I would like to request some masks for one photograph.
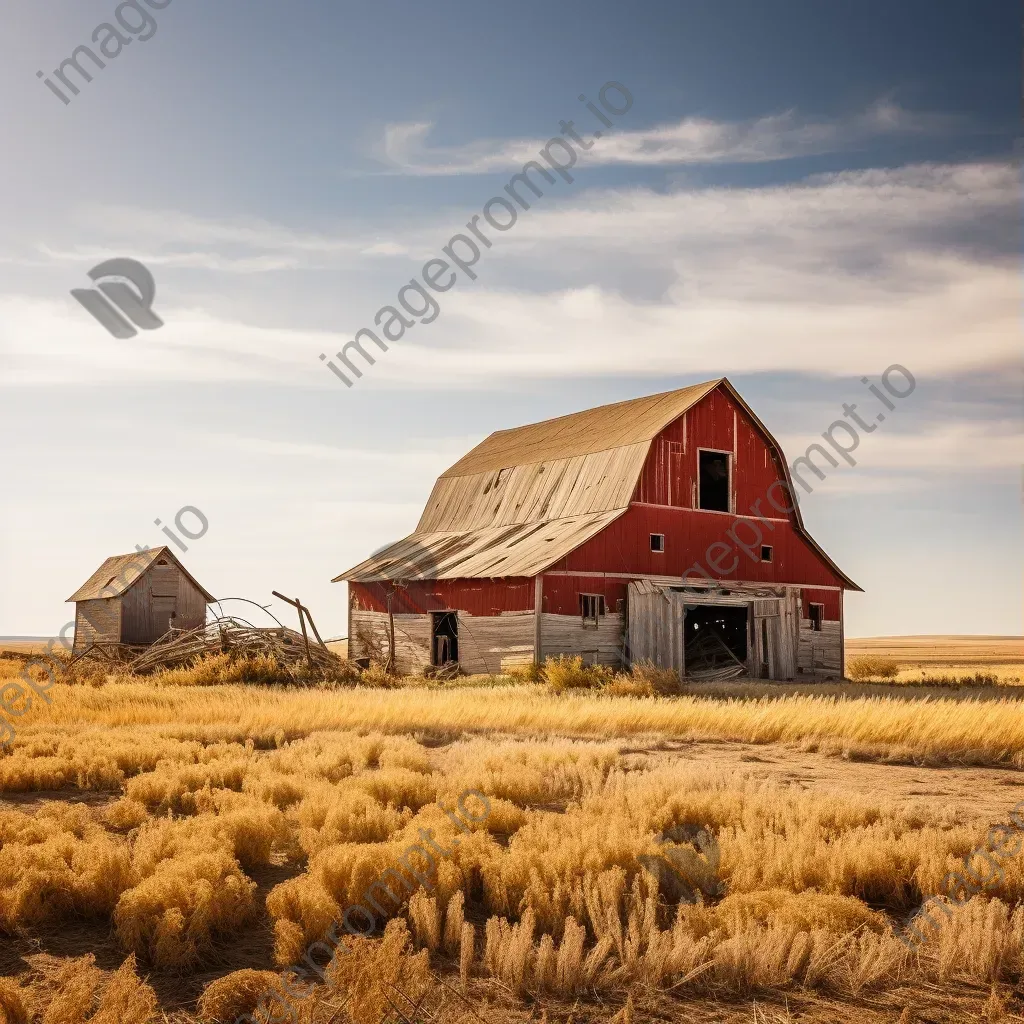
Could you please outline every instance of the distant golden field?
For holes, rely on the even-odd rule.
[[[946,873],[968,868],[987,878],[979,844],[1024,796],[1024,704],[1003,687],[709,684],[669,697],[549,690],[544,684],[478,677],[449,684],[266,686],[216,683],[226,662],[145,678],[87,673],[74,685],[58,684],[13,722],[17,735],[0,760],[0,930],[6,938],[0,1013],[17,1022],[230,1022],[276,992],[304,1024],[428,1022],[850,1021],[999,1021],[1021,1019],[1018,987],[1024,972],[1024,852],[1000,859],[1001,873],[958,908],[939,897]],[[331,965],[316,945],[370,890],[383,908],[368,939],[350,938]],[[943,909],[918,943],[900,942],[908,917],[932,896]],[[0,660],[0,685],[18,677],[20,659]],[[280,971],[302,962],[305,981],[281,982]],[[397,899],[372,887],[385,876]]]

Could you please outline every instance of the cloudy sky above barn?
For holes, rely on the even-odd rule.
[[[330,577],[413,528],[434,478],[492,430],[726,375],[793,456],[802,453],[893,362],[909,368],[919,384],[911,397],[801,504],[810,532],[866,593],[847,596],[847,635],[1021,632],[1019,196],[1012,156],[1019,98],[1019,14],[1011,2],[860,4],[725,2],[418,4],[173,0],[65,105],[40,81],[114,16],[115,0],[10,0],[3,16],[11,46],[0,72],[6,139],[0,225],[0,415],[5,443],[0,634],[53,634],[70,616],[62,602],[107,555],[166,542],[160,530],[185,505],[201,509],[211,525],[181,559],[208,590],[270,602],[271,588],[302,597],[331,636],[345,633],[344,588]],[[627,86],[634,103],[579,161],[484,251],[474,272],[438,298],[438,318],[411,328],[348,390],[317,357],[336,352],[386,305],[569,119],[588,137],[601,126],[585,105],[609,79]],[[161,329],[115,340],[70,296],[97,263],[116,256],[142,260],[154,274]],[[967,578],[978,601],[952,600],[950,582]]]

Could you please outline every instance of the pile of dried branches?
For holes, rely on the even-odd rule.
[[[235,617],[220,617],[192,630],[171,630],[130,662],[129,670],[139,674],[185,665],[200,657],[210,654],[231,653],[243,656],[271,656],[283,667],[305,665],[314,671],[325,673],[336,672],[342,665],[342,660],[324,646],[308,640],[296,631],[283,626],[259,628]]]

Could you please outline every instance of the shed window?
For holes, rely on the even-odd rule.
[[[650,534],[650,551],[662,553],[665,549],[665,534]]]
[[[599,618],[605,614],[605,600],[603,595],[595,594],[580,594],[579,597],[581,617],[585,628],[598,628]]]
[[[699,505],[700,509],[726,512],[730,512],[730,454],[726,452],[699,449],[698,454],[699,462],[698,487]]]
[[[822,623],[824,616],[824,604],[820,603],[809,603],[809,615],[812,631],[822,631]]]
[[[762,545],[761,550],[761,561],[769,563],[773,562],[773,549],[771,545]]]

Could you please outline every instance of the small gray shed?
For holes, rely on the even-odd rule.
[[[152,644],[170,629],[192,629],[205,623],[207,603],[216,599],[193,578],[166,545],[146,550],[109,557],[67,601],[76,603],[73,653],[78,654],[93,643]]]

